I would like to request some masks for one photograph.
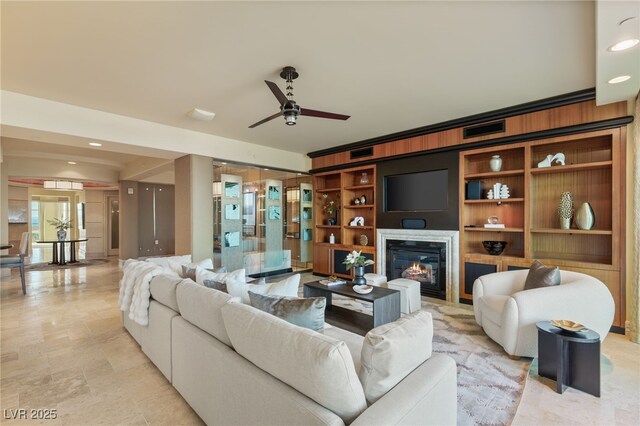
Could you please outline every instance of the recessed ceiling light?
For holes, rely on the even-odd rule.
[[[68,161],[68,164],[72,165],[76,165],[77,163],[73,161]]]
[[[303,174],[301,173],[297,173],[297,176],[301,176]]]
[[[268,171],[269,169],[268,168],[264,168],[263,170]]]
[[[90,146],[99,147],[103,145],[100,143],[94,142],[90,142],[89,144]]]
[[[628,80],[631,78],[629,75],[622,75],[624,76],[619,76],[611,79],[607,82],[610,84],[615,84],[627,81]]]
[[[227,165],[227,162],[221,162],[222,165]]]
[[[640,39],[628,39],[619,42],[609,47],[608,51],[616,52],[621,51],[632,48],[640,43]]]
[[[192,110],[187,113],[187,115],[193,119],[201,121],[210,121],[215,117],[215,113],[204,110],[203,109],[193,108]]]

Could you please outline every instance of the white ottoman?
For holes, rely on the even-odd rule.
[[[420,283],[417,281],[403,278],[399,278],[390,281],[386,284],[388,288],[400,291],[401,295],[401,312],[407,314],[415,312],[421,309]]]
[[[366,280],[368,285],[377,286],[382,286],[387,283],[387,279],[386,276],[374,273],[367,273],[363,275]]]

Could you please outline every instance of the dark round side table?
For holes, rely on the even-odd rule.
[[[562,394],[567,386],[583,391],[600,398],[600,337],[598,333],[589,329],[579,332],[569,332],[554,326],[548,321],[541,321],[536,323],[538,331],[538,371],[539,375],[556,381],[556,391]]]

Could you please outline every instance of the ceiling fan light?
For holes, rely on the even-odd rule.
[[[291,126],[296,124],[296,122],[297,116],[294,114],[289,114],[291,115],[286,115],[284,116],[286,124]]]

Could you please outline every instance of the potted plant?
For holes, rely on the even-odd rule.
[[[328,225],[337,225],[337,217],[338,205],[337,201],[339,198],[339,194],[336,194],[336,200],[332,200],[326,192],[321,195],[323,206],[323,211],[331,217],[327,221]]]
[[[343,262],[346,267],[347,271],[353,268],[354,272],[353,285],[366,285],[366,280],[364,277],[364,268],[375,263],[371,260],[366,258],[359,252],[354,250],[348,254]]]
[[[65,219],[55,218],[47,221],[50,225],[54,226],[57,230],[57,236],[59,241],[66,241],[67,229],[72,228],[71,219]]]

